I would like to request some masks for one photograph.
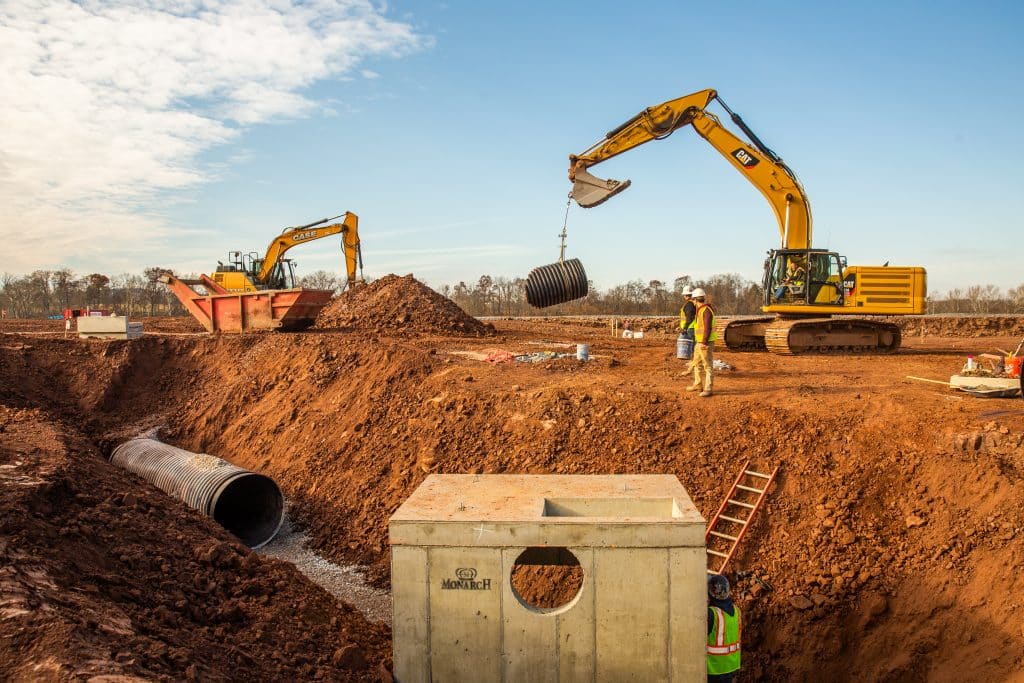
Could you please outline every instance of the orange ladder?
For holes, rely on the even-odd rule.
[[[759,473],[748,468],[750,460],[746,460],[743,465],[740,473],[722,504],[708,525],[705,536],[709,566],[707,570],[708,574],[722,574],[733,556],[740,542],[746,533],[754,516],[761,506],[779,470],[778,466],[769,474]],[[713,542],[717,539],[723,539],[729,543],[727,553],[712,548],[709,541]],[[718,530],[724,523],[740,529],[729,534]],[[714,562],[713,558],[722,560],[717,568],[710,567]],[[729,507],[732,515],[723,514]]]

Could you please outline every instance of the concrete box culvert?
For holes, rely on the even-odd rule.
[[[251,548],[259,548],[271,540],[281,527],[284,515],[284,498],[277,484],[269,477],[246,470],[214,456],[194,453],[147,438],[129,440],[115,448],[111,457],[111,462],[139,475],[165,492],[215,520]]]
[[[669,475],[430,475],[389,519],[392,567],[394,674],[397,683],[504,681],[563,683],[569,681],[665,681],[675,683],[704,683],[706,667],[707,558],[704,541],[705,522],[677,478]],[[555,605],[535,603],[516,586],[515,573],[521,565],[572,569],[574,593],[563,589]]]

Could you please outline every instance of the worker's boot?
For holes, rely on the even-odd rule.
[[[691,363],[693,370],[694,381],[692,385],[686,388],[686,391],[691,392],[700,390],[702,388],[701,379],[701,374],[699,369],[697,366],[696,361]]]
[[[700,395],[702,397],[710,397],[713,392],[713,374],[711,369],[709,369],[706,374],[704,386],[705,388]]]

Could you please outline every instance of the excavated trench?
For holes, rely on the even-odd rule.
[[[1,336],[5,500],[26,510],[17,525],[8,516],[0,549],[13,570],[0,590],[19,584],[26,605],[58,604],[70,594],[101,616],[90,621],[32,622],[39,636],[10,640],[0,650],[0,673],[32,680],[13,660],[53,648],[59,659],[96,662],[96,646],[58,649],[55,634],[131,631],[140,648],[108,646],[101,673],[142,673],[173,679],[198,652],[204,664],[191,675],[217,680],[250,659],[257,668],[271,662],[282,676],[370,679],[390,664],[388,631],[333,600],[278,562],[253,556],[214,525],[104,461],[99,454],[150,428],[179,448],[220,456],[278,482],[316,555],[339,564],[363,566],[378,589],[389,586],[386,519],[429,473],[671,473],[678,477],[706,518],[714,512],[743,461],[782,468],[778,484],[732,567],[736,592],[745,611],[744,666],[748,680],[1013,681],[1024,665],[1024,620],[1019,609],[1024,559],[1024,404],[975,402],[901,380],[905,375],[942,376],[965,348],[963,340],[927,337],[895,357],[779,359],[762,354],[722,354],[737,370],[719,375],[717,396],[703,402],[680,391],[687,379],[674,359],[671,335],[635,342],[609,338],[602,327],[498,321],[496,337],[347,329],[342,315],[329,331],[240,337],[148,337],[129,343]],[[74,564],[31,540],[54,514],[82,556],[100,555],[93,578],[74,577]],[[560,604],[576,579],[543,567],[515,590],[533,605]],[[56,501],[91,493],[53,493],[63,472],[98,482],[91,521],[69,520]],[[591,343],[590,363],[562,357],[533,364],[483,362],[490,352],[559,349],[552,343]],[[109,588],[127,571],[179,577],[187,591],[160,582]],[[155,567],[129,568],[150,542],[177,545]],[[48,493],[19,498],[10,492],[14,475],[43,483]],[[125,598],[166,616],[153,625],[123,605]],[[229,604],[227,617],[193,613],[191,604]],[[55,589],[42,589],[30,572],[48,566]],[[114,513],[121,516],[109,539],[92,535]],[[289,596],[307,609],[282,610]],[[228,633],[234,649],[217,649]],[[37,469],[15,464],[35,457]],[[985,345],[1008,343],[998,335]]]

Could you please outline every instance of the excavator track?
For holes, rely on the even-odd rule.
[[[856,318],[811,318],[807,319],[779,319],[766,326],[764,340],[768,352],[784,355],[811,354],[868,354],[893,353],[900,347],[901,333],[899,327],[892,323]]]
[[[757,351],[765,351],[765,328],[777,318],[768,315],[768,317],[750,318],[726,320],[718,319],[715,325],[719,340],[724,340],[727,350],[740,352]]]

